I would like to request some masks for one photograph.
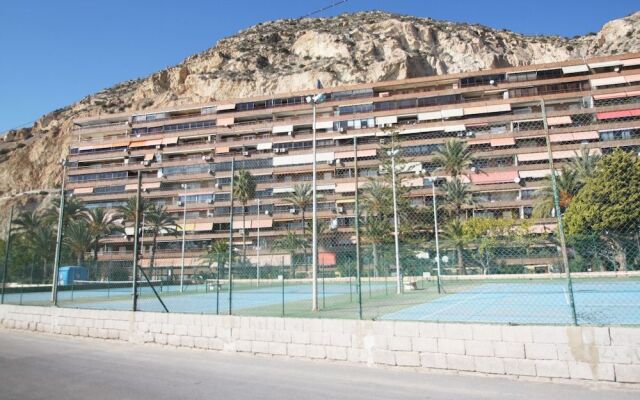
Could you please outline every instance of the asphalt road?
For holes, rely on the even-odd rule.
[[[525,382],[506,379],[433,374],[307,361],[257,357],[184,349],[178,349],[47,335],[24,332],[0,330],[0,399],[84,399],[96,400],[101,399],[171,400],[184,399],[286,399],[314,400],[353,399],[555,399],[570,400],[611,399],[622,400],[640,398],[640,392],[616,389],[592,388],[586,386]]]

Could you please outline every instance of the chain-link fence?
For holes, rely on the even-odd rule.
[[[593,96],[574,103],[554,102],[532,104],[521,121],[513,114],[507,122],[490,122],[422,134],[402,126],[381,129],[375,136],[337,138],[333,144],[341,149],[332,160],[318,162],[315,234],[313,222],[313,175],[305,171],[275,171],[266,177],[230,163],[230,175],[210,179],[227,190],[225,196],[187,194],[160,201],[138,183],[138,195],[101,209],[89,200],[67,195],[60,219],[60,196],[15,211],[10,226],[11,239],[3,243],[5,303],[47,305],[53,301],[64,307],[243,315],[531,324],[640,325],[640,124],[640,117],[632,111],[640,97]],[[57,245],[57,225],[61,225],[61,242]],[[314,261],[314,235],[318,253]]]

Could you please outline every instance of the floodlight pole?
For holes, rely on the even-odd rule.
[[[438,225],[437,204],[436,196],[435,191],[435,179],[430,178],[432,189],[432,201],[434,217],[434,229],[436,249],[437,276],[437,290],[439,295],[441,292],[441,284],[440,280],[441,270],[440,260],[439,241]]]
[[[14,206],[12,205],[9,218],[8,225],[8,231],[6,244],[5,251],[5,257],[3,267],[2,287],[2,291],[0,300],[0,304],[4,304],[5,291],[6,285],[7,276],[11,242],[12,236],[12,226]]]
[[[183,209],[183,217],[182,236],[181,259],[181,266],[180,287],[180,292],[184,292],[184,278],[185,256],[186,229],[187,204],[187,189],[188,185],[186,183],[182,185],[184,190]]]
[[[317,161],[316,138],[316,101],[312,99],[312,151],[313,155],[312,170],[312,311],[318,311],[318,307],[317,266],[317,201],[316,197],[317,193]]]
[[[402,294],[402,288],[400,270],[399,247],[399,240],[398,217],[397,197],[396,184],[396,165],[395,160],[396,152],[395,145],[392,137],[392,148],[391,152],[392,170],[392,184],[393,206],[394,221],[395,251],[396,281],[396,294]]]
[[[357,162],[358,158],[357,149],[357,137],[354,136],[353,140],[354,152],[354,164],[355,186],[355,214],[356,260],[356,274],[358,295],[359,319],[362,319],[362,302],[361,279],[360,270],[361,266],[360,247],[360,235],[359,222],[360,216],[359,209],[358,166]]]
[[[258,197],[257,202],[257,234],[256,257],[256,268],[257,268],[256,272],[257,286],[259,286],[260,282],[260,200]]]
[[[232,298],[233,282],[232,271],[233,243],[233,227],[234,205],[234,189],[235,167],[235,157],[232,157],[231,164],[231,171],[230,194],[230,208],[229,241],[228,248],[229,266],[229,298],[228,305],[229,315],[233,314],[232,313]]]
[[[550,165],[551,178],[554,206],[558,228],[558,233],[560,241],[562,258],[567,282],[567,290],[572,316],[572,321],[574,325],[577,325],[577,318],[574,299],[571,274],[569,266],[565,234],[563,226],[562,215],[557,187],[557,183],[556,172],[554,167],[553,156],[550,139],[546,110],[544,99],[540,100],[543,121],[543,125],[545,136],[549,163]]]
[[[65,182],[67,161],[66,157],[60,161],[63,167],[60,198],[59,208],[59,214],[57,231],[53,273],[51,300],[54,306],[57,306],[58,301],[57,297],[58,287],[58,278],[62,243],[65,199]]]
[[[137,180],[137,187],[135,209],[134,245],[133,263],[132,276],[133,280],[132,287],[132,311],[137,311],[138,290],[137,285],[139,250],[140,219],[141,209],[141,171],[138,171]]]

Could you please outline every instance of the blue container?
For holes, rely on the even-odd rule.
[[[64,266],[59,268],[58,275],[58,285],[69,285],[73,284],[77,280],[88,280],[88,271],[85,267],[79,266]]]

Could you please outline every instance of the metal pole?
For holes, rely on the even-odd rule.
[[[361,266],[360,243],[360,236],[359,219],[360,221],[359,204],[358,169],[357,159],[358,161],[357,146],[357,138],[354,136],[354,161],[355,183],[355,227],[356,249],[356,273],[358,297],[359,315],[359,319],[362,319],[362,301],[361,278]]]
[[[398,217],[398,216],[396,185],[395,148],[395,145],[392,145],[391,158],[392,156],[392,189],[393,201],[394,223],[395,249],[395,256],[396,276],[397,274],[396,281],[397,285],[396,290],[397,294],[401,294],[402,289],[401,280],[400,270],[399,247]]]
[[[566,244],[566,239],[564,230],[557,186],[556,172],[554,167],[553,156],[552,152],[547,119],[546,110],[544,99],[541,99],[541,108],[543,119],[543,123],[551,174],[552,187],[553,191],[554,206],[558,227],[558,232],[560,240],[562,257],[567,283],[567,289],[572,316],[573,324],[577,326],[577,317],[575,308],[575,304],[572,285],[572,280],[569,265]]]
[[[54,306],[57,306],[58,274],[60,263],[61,250],[63,233],[64,208],[65,206],[65,181],[67,160],[63,158],[62,163],[63,169],[61,187],[59,217],[58,222],[56,244],[53,273],[52,292],[52,296],[51,300]]]
[[[313,113],[312,117],[312,146],[313,150],[312,179],[312,311],[318,311],[318,307],[317,266],[317,201],[316,197],[317,193],[317,174],[316,133],[316,104],[314,101],[312,104]]]
[[[133,270],[132,277],[133,275],[132,292],[132,310],[137,311],[138,290],[137,285],[138,268],[139,246],[140,223],[141,205],[141,171],[138,171],[137,180],[136,207],[135,217],[134,238]]]
[[[229,237],[228,254],[229,260],[229,280],[229,298],[228,305],[229,315],[233,314],[232,313],[232,288],[233,284],[232,277],[232,266],[233,244],[233,236],[234,196],[234,183],[235,173],[234,169],[235,157],[232,157],[231,164],[230,204],[230,214]]]
[[[439,295],[441,292],[441,283],[440,279],[441,271],[440,259],[439,242],[438,224],[437,207],[437,203],[435,191],[435,180],[431,179],[432,193],[432,199],[434,218],[434,229],[436,249],[437,276],[437,290]]]
[[[8,268],[9,259],[12,234],[12,223],[14,207],[13,204],[10,211],[10,215],[8,223],[8,232],[6,244],[5,249],[5,256],[3,268],[2,289],[0,304],[4,304],[4,300]]]
[[[281,312],[283,318],[285,314],[285,280],[284,263],[284,259],[282,259],[281,262],[282,285],[281,287],[282,299],[282,310]]]
[[[181,266],[180,287],[180,292],[184,292],[184,278],[185,250],[186,228],[187,203],[187,189],[188,185],[186,183],[182,185],[185,191],[184,193],[183,206],[183,216],[182,237],[181,260]]]
[[[260,200],[258,197],[257,202],[257,225],[258,223],[257,231],[257,235],[256,258],[256,267],[257,269],[256,274],[257,282],[257,286],[259,286],[260,282]]]

